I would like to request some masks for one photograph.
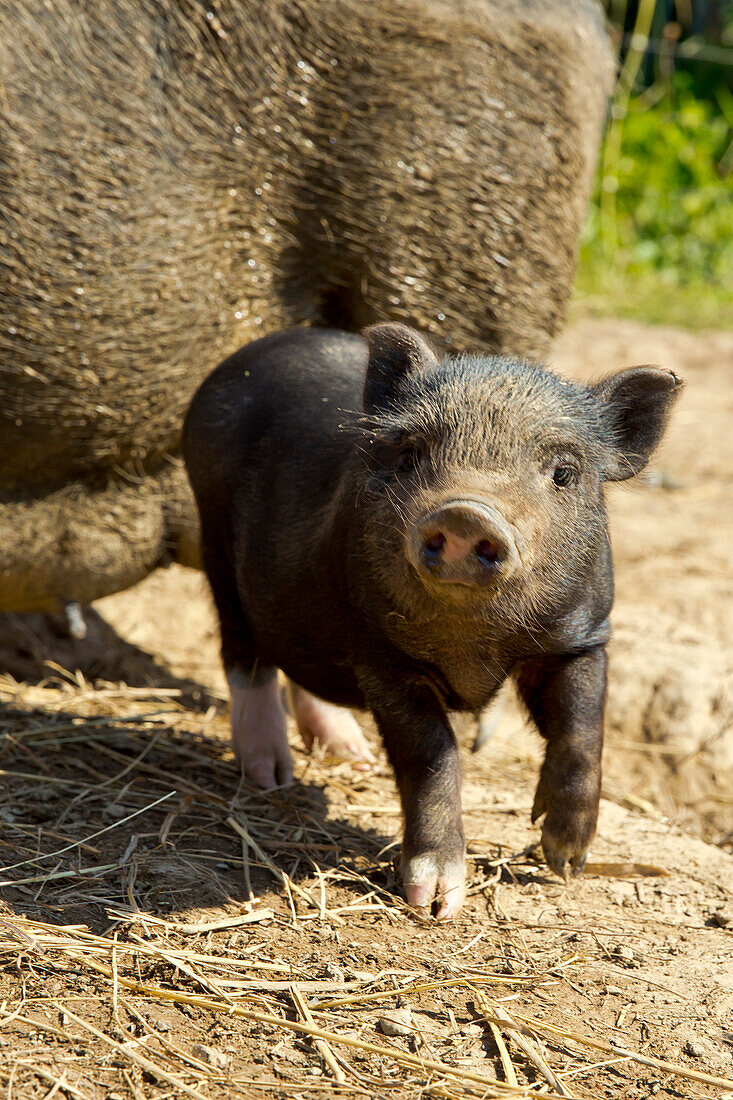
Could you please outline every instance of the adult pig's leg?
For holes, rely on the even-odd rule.
[[[397,781],[404,817],[401,869],[408,903],[429,912],[435,901],[437,919],[450,919],[459,912],[465,899],[465,846],[461,815],[461,770],[457,744],[444,709],[429,685],[411,682],[409,676],[394,675],[387,679],[377,673],[361,670],[359,677],[367,702],[374,714]]]
[[[604,647],[598,647],[579,654],[523,663],[516,677],[519,691],[547,746],[532,811],[532,821],[544,816],[542,843],[548,866],[561,876],[566,877],[569,862],[574,874],[581,872],[596,827],[600,794],[607,659]]]
[[[368,771],[375,765],[376,759],[360,727],[348,709],[329,703],[315,696],[288,679],[288,694],[293,715],[306,748],[310,750],[317,742],[334,757],[351,761],[355,770]]]

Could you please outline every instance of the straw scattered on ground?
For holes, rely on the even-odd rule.
[[[80,676],[50,667],[48,681],[34,684],[0,678],[2,909],[0,913],[0,1085],[9,1097],[179,1097],[332,1095],[480,1097],[733,1096],[733,1059],[716,1015],[715,997],[733,997],[697,968],[697,981],[662,961],[665,951],[729,953],[733,942],[724,921],[731,898],[712,873],[707,881],[696,849],[697,892],[686,883],[685,897],[700,913],[657,904],[645,927],[643,908],[612,902],[615,887],[640,899],[661,888],[680,898],[680,863],[653,844],[646,862],[602,850],[588,877],[567,889],[547,872],[536,853],[524,802],[531,798],[522,760],[473,758],[467,769],[470,890],[466,914],[449,927],[420,918],[403,904],[392,867],[399,816],[392,779],[384,764],[369,778],[297,751],[299,784],[264,795],[239,781],[220,708],[192,711],[175,691],[92,684]],[[623,818],[637,837],[656,822],[628,814]],[[385,1035],[383,1021],[398,1006],[406,1023]],[[651,936],[648,959],[638,944]]]

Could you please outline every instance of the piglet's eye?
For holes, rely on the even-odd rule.
[[[573,467],[565,465],[557,465],[554,470],[552,476],[553,483],[560,488],[568,487],[576,480],[577,472]]]
[[[395,467],[398,472],[408,472],[418,467],[423,459],[424,453],[424,445],[416,441],[412,441],[403,446],[398,453],[396,458]]]

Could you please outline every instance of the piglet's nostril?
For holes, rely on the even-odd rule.
[[[438,555],[443,549],[446,543],[446,536],[440,532],[425,539],[425,549],[432,555]]]
[[[488,539],[482,539],[475,545],[475,553],[479,560],[487,564],[494,564],[501,560],[502,556],[502,548],[498,543]]]

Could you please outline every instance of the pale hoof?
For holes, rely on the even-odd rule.
[[[435,853],[426,853],[406,861],[402,871],[407,903],[425,915],[429,915],[435,909],[435,918],[439,921],[451,920],[459,914],[463,906],[466,894],[465,877],[465,863],[464,859],[445,862]]]
[[[231,722],[233,747],[245,778],[264,789],[287,785],[293,782],[293,764],[287,740],[286,721],[280,698],[277,682],[274,677],[264,685],[256,687],[247,687],[243,673],[236,670],[227,674],[231,695]]]
[[[349,710],[332,704],[320,699],[294,684],[288,683],[292,711],[305,747],[310,751],[316,744],[333,759],[349,761],[356,771],[371,771],[377,761],[360,727]]]

